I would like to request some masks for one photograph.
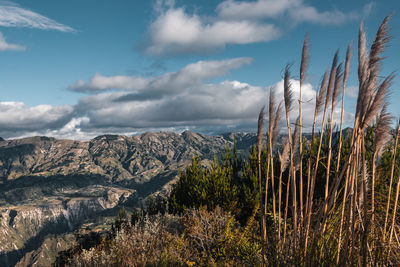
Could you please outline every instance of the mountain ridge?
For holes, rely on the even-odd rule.
[[[228,134],[224,136],[209,136],[186,131],[180,134],[170,132],[146,133],[136,136],[102,135],[87,141],[79,141],[40,136],[0,141],[0,266],[8,266],[34,264],[42,265],[47,263],[32,255],[52,255],[48,262],[54,258],[59,248],[66,249],[66,244],[63,240],[70,238],[70,233],[78,229],[100,227],[100,229],[107,227],[120,206],[131,207],[139,207],[149,195],[166,195],[179,174],[191,161],[193,157],[198,157],[207,165],[213,158],[221,153],[228,147],[232,147],[235,139],[242,141],[236,143],[246,150],[246,143],[252,135],[240,134]],[[41,244],[57,243],[56,250],[47,249]]]

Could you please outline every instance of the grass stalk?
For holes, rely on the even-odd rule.
[[[386,239],[386,232],[388,219],[390,204],[392,187],[393,183],[394,170],[395,166],[396,158],[398,144],[400,125],[400,120],[399,120],[396,128],[396,132],[394,145],[393,154],[391,165],[391,172],[390,176],[389,189],[387,202],[386,209],[384,227],[384,233],[383,238]]]

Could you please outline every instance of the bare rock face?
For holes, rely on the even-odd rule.
[[[14,266],[21,257],[41,246],[41,243],[46,240],[49,235],[62,236],[78,228],[88,221],[96,221],[102,224],[102,213],[113,209],[121,205],[130,205],[135,196],[135,190],[95,185],[86,186],[86,187],[70,189],[65,188],[60,192],[56,192],[52,195],[47,195],[40,198],[33,199],[29,202],[20,202],[19,204],[0,207],[0,266]]]
[[[199,157],[206,163],[225,150],[227,146],[232,147],[235,138],[238,149],[247,151],[254,139],[254,135],[246,134],[207,136],[187,131],[180,134],[170,132],[148,133],[132,137],[113,135],[100,136],[88,141],[59,140],[46,137],[33,137],[14,140],[0,140],[0,266],[23,266],[35,264],[42,266],[50,265],[60,247],[67,247],[71,232],[86,225],[102,225],[117,212],[121,206],[132,207],[138,204],[140,200],[151,194],[167,194],[182,169],[195,157]],[[55,250],[47,246],[56,246]]]
[[[112,181],[119,181],[133,179],[137,182],[150,180],[156,174],[168,169],[177,169],[196,156],[210,159],[228,145],[232,145],[232,141],[221,136],[210,137],[187,131],[179,135],[171,132],[149,133],[132,137],[112,135],[99,136],[89,141],[83,142],[42,137],[35,137],[5,141],[0,141],[0,176],[5,180],[12,180],[24,176],[84,175],[99,175],[108,178]]]

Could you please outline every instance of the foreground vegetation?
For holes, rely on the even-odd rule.
[[[383,52],[390,39],[388,24],[390,17],[386,17],[379,28],[371,47],[367,50],[365,33],[361,25],[358,40],[358,68],[359,88],[356,111],[352,131],[343,131],[343,117],[344,97],[352,53],[352,45],[348,47],[344,63],[339,63],[339,52],[335,54],[329,71],[324,74],[315,102],[315,111],[311,140],[306,140],[302,135],[302,109],[301,88],[304,83],[308,61],[308,36],[304,41],[300,69],[300,93],[298,118],[294,124],[290,120],[294,100],[290,76],[290,66],[286,66],[284,81],[284,99],[278,103],[273,87],[270,91],[267,138],[264,140],[264,107],[259,114],[257,143],[247,159],[241,159],[233,148],[207,167],[201,165],[200,159],[194,159],[192,163],[182,174],[166,202],[150,202],[147,211],[135,212],[129,221],[122,212],[116,222],[114,230],[97,245],[68,257],[71,264],[86,266],[110,265],[125,266],[142,266],[161,265],[180,266],[205,265],[230,266],[236,264],[249,266],[262,265],[324,265],[391,266],[400,264],[400,226],[397,212],[400,192],[398,139],[399,135],[399,125],[394,135],[391,127],[392,117],[387,112],[387,97],[394,74],[382,78],[380,72]],[[286,118],[286,137],[277,145],[281,115]],[[340,98],[341,116],[339,125],[333,124],[335,110],[339,103]]]

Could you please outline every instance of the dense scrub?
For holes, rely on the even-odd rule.
[[[214,211],[210,212],[202,208],[195,210],[187,210],[180,216],[156,214],[136,217],[134,222],[123,221],[113,233],[112,237],[106,237],[95,247],[83,250],[70,256],[63,264],[75,266],[188,266],[199,265],[203,266],[238,265],[257,266],[260,262],[260,245],[254,232],[257,227],[257,223],[251,223],[246,227],[241,227],[233,216],[218,207]]]

